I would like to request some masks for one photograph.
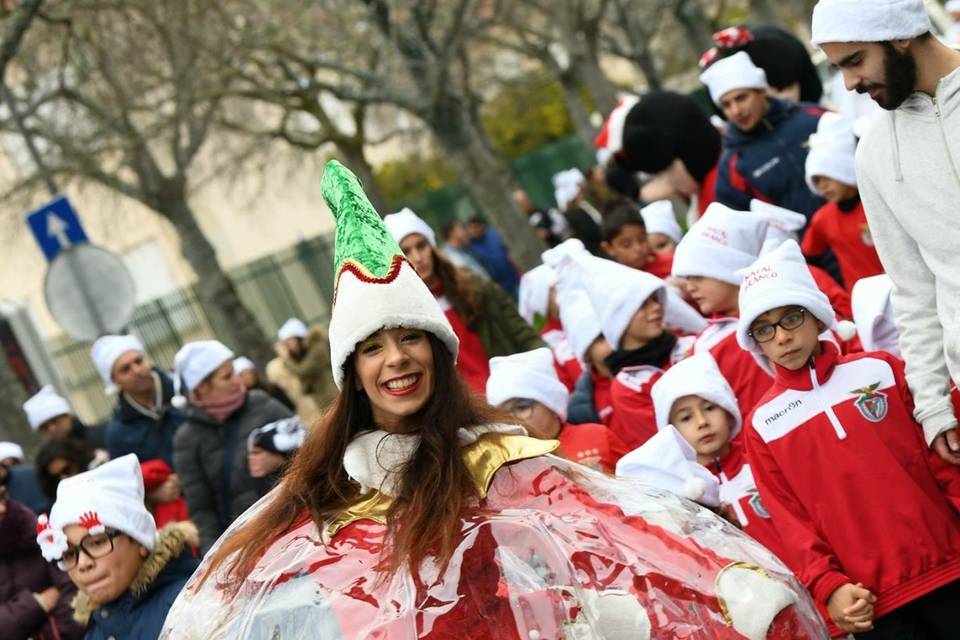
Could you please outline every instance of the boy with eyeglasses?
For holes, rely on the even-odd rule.
[[[816,287],[797,244],[791,240],[759,259],[747,270],[739,296],[740,316],[736,337],[742,348],[767,358],[775,369],[775,382],[746,421],[745,442],[756,485],[784,543],[776,552],[808,588],[831,627],[834,637],[849,632],[864,632],[862,638],[955,638],[956,625],[945,613],[960,599],[960,469],[950,466],[926,447],[922,429],[912,417],[913,401],[905,381],[902,362],[884,351],[841,356],[835,344],[818,339],[822,331],[834,324],[835,314],[826,297]],[[916,635],[901,633],[906,627],[926,629]]]
[[[568,424],[566,420],[569,391],[557,376],[551,351],[547,348],[540,348],[531,351],[490,359],[490,375],[487,380],[486,393],[488,402],[503,409],[525,425],[530,436],[541,439],[555,439],[560,442],[556,453],[560,456],[610,474],[614,473],[617,462],[628,450],[622,441],[602,424]]]
[[[76,621],[88,625],[86,640],[117,638],[137,640],[155,640],[159,635],[169,608],[198,565],[192,549],[199,543],[196,528],[190,523],[179,522],[168,525],[158,532],[153,517],[144,505],[144,484],[138,458],[131,454],[106,463],[93,470],[63,480],[57,487],[57,499],[48,516],[41,516],[37,525],[37,541],[44,557],[66,572],[80,591],[74,603]]]

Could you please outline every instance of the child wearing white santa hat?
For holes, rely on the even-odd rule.
[[[487,382],[486,394],[488,402],[504,410],[523,422],[532,437],[559,440],[558,455],[608,473],[613,473],[617,462],[628,448],[603,424],[571,424],[566,421],[569,392],[556,376],[551,351],[545,347],[533,351],[490,359],[491,374]]]
[[[737,336],[742,348],[765,355],[777,371],[773,385],[746,421],[744,439],[755,482],[785,544],[779,554],[810,591],[835,633],[876,629],[880,638],[904,637],[896,629],[919,627],[940,620],[942,604],[960,598],[960,513],[960,468],[949,465],[927,447],[922,427],[913,419],[913,403],[900,361],[884,351],[841,356],[835,344],[820,339],[821,332],[835,323],[835,314],[826,297],[815,287],[797,243],[789,241],[759,259],[745,274],[740,296],[740,318]],[[955,634],[926,632],[925,638],[948,638]]]
[[[600,422],[608,426],[614,415],[610,392],[612,380],[604,359],[614,351],[602,334],[600,323],[585,291],[577,289],[559,291],[557,298],[561,320],[575,354],[583,369],[572,390],[568,410],[568,421],[575,424]]]
[[[573,350],[560,317],[556,286],[557,282],[557,275],[549,265],[542,264],[520,276],[518,310],[523,319],[535,329],[539,331],[541,337],[553,352],[558,375],[565,386],[572,392],[578,378],[583,372],[583,366]]]
[[[647,240],[652,251],[656,253],[673,254],[677,244],[681,241],[682,231],[675,215],[672,202],[668,200],[658,200],[642,208],[640,212],[643,219],[647,234]]]

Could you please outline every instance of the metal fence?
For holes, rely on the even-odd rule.
[[[328,321],[333,290],[333,235],[328,234],[300,242],[288,249],[241,266],[228,273],[245,305],[250,309],[266,336],[272,336],[287,318],[295,316],[309,323],[322,323]],[[128,330],[140,338],[152,359],[159,366],[171,369],[175,352],[186,342],[228,334],[213,326],[198,299],[195,288],[191,286],[137,306]],[[76,341],[61,335],[50,343],[50,350],[73,406],[80,418],[89,422],[97,422],[108,416],[114,400],[105,395],[103,385],[89,357],[90,343]],[[538,205],[551,207],[553,203],[552,173],[575,166],[585,169],[593,160],[578,139],[574,137],[559,140],[509,162],[517,179]],[[394,204],[411,206],[437,229],[454,217],[464,218],[478,210],[461,185],[452,185],[440,190],[425,194],[414,201]]]

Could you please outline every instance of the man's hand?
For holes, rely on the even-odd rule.
[[[932,447],[940,457],[949,463],[955,465],[960,465],[960,436],[956,427],[937,436],[932,445]]]
[[[52,586],[39,593],[33,593],[37,601],[46,613],[48,613],[53,610],[56,606],[61,592],[55,587]]]
[[[876,597],[860,583],[855,584],[847,583],[837,589],[831,594],[827,604],[828,612],[834,624],[843,631],[856,633],[871,630],[874,611],[873,605],[876,601]]]

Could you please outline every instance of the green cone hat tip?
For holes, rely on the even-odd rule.
[[[363,191],[360,182],[352,172],[335,159],[326,164],[321,183],[322,194],[335,219],[335,289],[329,333],[333,374],[338,387],[342,385],[344,365],[358,344],[379,330],[400,327],[419,329],[432,333],[441,340],[456,359],[459,341],[439,304],[407,260]]]

